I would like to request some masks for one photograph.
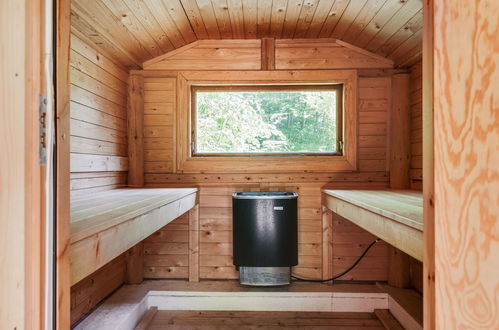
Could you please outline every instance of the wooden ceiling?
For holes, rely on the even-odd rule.
[[[72,32],[80,38],[92,43],[103,53],[114,58],[125,66],[131,68],[141,67],[143,62],[185,45],[199,39],[250,39],[266,37],[283,38],[336,38],[380,55],[393,59],[396,65],[401,67],[413,64],[421,58],[422,46],[422,27],[423,23],[422,0],[72,0]]]

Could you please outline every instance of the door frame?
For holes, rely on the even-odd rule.
[[[435,304],[435,241],[434,194],[434,150],[433,97],[433,63],[434,47],[433,43],[434,37],[434,0],[424,0],[423,5],[423,17],[424,21],[423,30],[422,83],[423,81],[422,94],[423,107],[422,111],[423,133],[423,219],[424,229],[423,233],[424,239],[423,278],[423,309],[424,329],[436,329]]]

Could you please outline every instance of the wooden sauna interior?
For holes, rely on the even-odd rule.
[[[298,191],[299,234],[299,261],[292,274],[309,279],[327,279],[349,267],[376,236],[329,209],[328,196],[323,190],[380,190],[380,202],[405,207],[404,198],[408,199],[407,209],[398,212],[418,212],[421,221],[422,209],[417,196],[381,196],[392,188],[422,191],[422,3],[418,1],[185,1],[87,1],[73,0],[71,4],[70,75],[70,121],[71,249],[71,322],[74,326],[104,299],[127,283],[140,283],[152,279],[171,279],[198,282],[238,280],[239,275],[232,263],[232,193],[240,191]],[[196,158],[189,154],[189,113],[191,86],[206,84],[214,85],[319,83],[337,82],[344,83],[345,124],[345,159],[324,161],[316,157],[290,160],[276,157],[266,159]],[[406,242],[402,233],[393,244],[407,245],[418,260],[383,242],[378,243],[358,266],[339,280],[348,283],[388,283],[422,295],[422,225],[410,228],[413,242]],[[167,188],[171,190],[147,191],[140,213],[135,206],[141,198],[136,188]],[[158,219],[148,213],[159,206],[175,210]],[[165,206],[171,193],[174,201],[189,199],[181,209]],[[122,223],[111,216],[118,213],[129,222]],[[148,206],[150,196],[157,193],[155,204]],[[101,215],[101,208],[111,210],[111,214]],[[129,219],[144,214],[145,220]],[[421,313],[421,305],[412,308]]]
[[[497,183],[497,170],[490,170],[493,140],[497,141],[497,99],[490,94],[498,82],[496,67],[483,61],[495,75],[483,79],[484,95],[474,101],[485,109],[491,124],[477,134],[481,144],[443,143],[445,133],[457,137],[444,110],[433,115],[433,107],[455,109],[470,101],[450,92],[466,85],[459,74],[450,72],[454,67],[469,75],[458,59],[445,59],[443,54],[455,50],[458,30],[469,45],[471,32],[461,32],[459,22],[440,20],[450,5],[434,6],[433,1],[411,0],[75,0],[57,1],[56,68],[57,126],[57,267],[56,300],[58,329],[238,329],[270,328],[423,329],[468,327],[493,329],[497,323],[497,262],[477,251],[497,251],[497,208],[481,212],[483,223],[467,230],[462,217],[497,202],[497,188],[479,190],[482,200],[459,198],[488,180]],[[331,155],[204,156],[195,154],[193,96],[196,87],[247,86],[257,89],[285,85],[312,86],[341,85],[340,121],[341,152]],[[232,257],[232,193],[237,192],[279,192],[298,192],[298,264],[292,268],[293,279],[289,286],[269,288],[242,287]],[[476,252],[462,261],[432,252],[446,242],[479,232],[488,231],[488,239],[467,237],[462,247]],[[445,170],[461,162],[486,164],[482,171],[467,179],[465,171]],[[477,277],[490,280],[471,293],[459,290]],[[453,284],[435,291],[435,268]],[[471,144],[489,158],[464,151],[468,161],[455,155]],[[437,176],[463,180],[463,186],[450,188]],[[472,264],[488,269],[488,275],[480,275],[463,270]],[[378,239],[354,268],[333,281],[322,282],[348,269]],[[469,314],[435,314],[449,303],[449,310],[468,310]],[[480,10],[499,13],[492,1],[486,1],[495,10],[483,5]],[[460,228],[451,228],[450,216],[462,223]],[[434,74],[433,61],[447,74]],[[433,210],[434,177],[436,198],[440,208]],[[434,232],[433,217],[443,219]],[[495,32],[485,22],[488,37]],[[434,39],[434,24],[442,30]],[[454,265],[464,271],[452,273]],[[318,281],[304,282],[293,277]],[[492,24],[497,32],[497,16]]]

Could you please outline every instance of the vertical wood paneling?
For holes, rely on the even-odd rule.
[[[144,78],[140,75],[130,75],[129,80],[129,85],[127,97],[128,147],[129,170],[128,173],[128,186],[135,187],[142,187],[144,183],[144,152],[143,148],[144,110]]]
[[[499,99],[496,94],[499,83],[499,56],[497,35],[499,31],[499,2],[492,0],[472,1],[459,0],[451,2],[434,1],[434,100],[434,173],[435,247],[436,329],[499,329],[499,237],[498,233],[499,219],[499,154],[498,150],[499,132]]]
[[[144,173],[169,173],[173,171],[174,148],[173,138],[174,134],[173,128],[176,99],[176,78],[144,78]]]
[[[410,132],[411,140],[411,152],[410,173],[411,189],[415,189],[422,190],[422,167],[423,149],[422,132],[423,128],[422,121],[422,63],[420,62],[411,67],[411,100],[410,104],[411,124]]]
[[[410,129],[410,75],[406,73],[392,75],[392,93],[389,125],[390,123],[390,187],[397,189],[405,189],[409,188],[410,147],[410,137],[408,133]]]
[[[70,62],[72,72],[71,77],[70,109],[71,117],[70,127],[71,137],[71,190],[72,197],[80,197],[89,193],[121,187],[126,185],[126,175],[127,151],[127,133],[126,110],[128,78],[128,74],[121,66],[116,64],[110,59],[101,54],[76,36],[72,35]],[[110,172],[104,168],[114,168]]]
[[[54,291],[54,304],[57,308],[54,321],[56,330],[68,329],[70,325],[70,258],[69,254],[70,232],[70,164],[70,117],[71,113],[70,106],[70,50],[71,46],[70,37],[70,2],[59,0],[53,5],[57,8],[55,17],[57,29],[54,36],[56,43],[55,59],[56,63],[55,71],[57,75],[55,88],[56,92],[55,108],[56,144],[54,152],[58,153],[55,162],[56,172],[55,176],[57,184],[53,198],[57,201],[54,212],[56,229],[54,235],[56,239],[55,260],[55,274],[56,280]]]
[[[29,327],[31,321],[35,321],[37,310],[31,310],[30,296],[35,294],[32,284],[42,269],[31,269],[29,261],[40,247],[33,241],[33,251],[30,251],[30,233],[35,231],[36,224],[42,222],[40,218],[40,209],[35,206],[33,212],[38,211],[37,218],[30,219],[31,189],[35,190],[35,168],[31,161],[31,154],[38,156],[30,147],[32,136],[38,138],[39,131],[31,126],[39,121],[30,118],[30,113],[35,114],[36,107],[31,103],[33,97],[40,93],[40,71],[31,72],[40,61],[41,49],[34,47],[36,42],[41,45],[40,36],[33,35],[28,22],[33,19],[33,24],[40,24],[40,12],[36,13],[39,19],[29,17],[30,8],[41,4],[35,0],[30,3],[10,0],[0,2],[0,41],[2,45],[2,54],[0,58],[0,69],[2,76],[0,83],[0,138],[2,139],[0,165],[0,261],[2,269],[0,273],[0,328],[9,329],[24,329]],[[31,270],[34,274],[31,282],[28,275]],[[33,224],[32,229],[26,226]],[[38,196],[38,203],[42,199]],[[32,326],[39,327],[39,323]],[[39,173],[42,169],[36,168]],[[33,36],[33,40],[28,39]]]
[[[424,254],[423,265],[423,288],[424,294],[423,298],[424,328],[429,329],[436,329],[436,307],[435,266],[436,260],[435,245],[435,188],[434,155],[435,151],[434,146],[434,36],[434,0],[429,0],[424,2],[424,36],[423,40],[424,48],[422,63],[423,89],[422,105],[424,132],[423,133],[423,153],[424,157],[423,174],[424,178],[423,187]]]

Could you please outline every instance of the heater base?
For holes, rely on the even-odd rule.
[[[244,285],[257,286],[272,286],[289,285],[290,281],[291,267],[239,267],[240,275],[240,284]]]

